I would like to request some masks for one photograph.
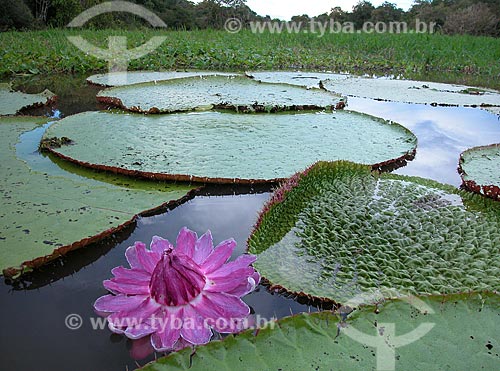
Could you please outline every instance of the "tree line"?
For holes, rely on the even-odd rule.
[[[206,0],[196,3],[186,0],[127,0],[131,2],[144,6],[156,14],[172,29],[184,29],[189,30],[193,29],[222,28],[226,19],[232,17],[240,18],[244,22],[259,19],[258,15],[245,5],[245,0]],[[34,29],[57,28],[65,27],[70,21],[86,9],[109,0],[3,0],[3,12],[0,16],[0,30],[14,29],[23,30]],[[126,28],[130,29],[139,28],[147,25],[144,20],[139,17],[125,13],[108,13],[96,17],[85,26],[89,28]]]
[[[340,22],[352,22],[358,30],[366,22],[405,22],[409,25],[415,25],[417,19],[428,24],[435,23],[438,31],[447,34],[468,34],[478,36],[500,36],[500,0],[415,0],[413,6],[406,12],[392,3],[386,1],[382,5],[375,7],[368,1],[362,1],[353,7],[352,12],[345,12],[339,7],[333,8],[330,13],[321,14],[318,19],[332,18]]]
[[[329,12],[313,17],[306,15],[299,15],[292,17],[291,21],[300,22],[305,25],[313,20],[319,22],[326,22],[333,20],[340,23],[351,22],[357,30],[367,22],[406,22],[411,26],[417,19],[427,23],[434,22],[440,32],[447,34],[468,34],[480,36],[500,36],[500,0],[416,0],[408,11],[404,11],[393,3],[385,2],[376,8],[370,1],[361,0],[351,11],[344,11],[339,7],[335,7]],[[129,0],[147,8],[156,13],[171,29],[222,29],[227,18],[238,18],[245,24],[257,21],[273,21],[269,16],[259,15],[246,5],[246,0],[206,0],[196,3],[186,0]],[[20,30],[54,28],[63,27],[84,10],[107,0],[3,0],[3,11],[0,15],[0,30],[16,29]],[[144,21],[138,17],[124,13],[108,13],[95,18],[86,26],[93,28],[139,28],[145,26]]]

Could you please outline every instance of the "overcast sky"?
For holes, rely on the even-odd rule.
[[[315,16],[327,12],[334,7],[339,6],[346,11],[351,11],[353,6],[358,3],[359,0],[247,0],[247,5],[261,16],[269,15],[273,18],[278,18],[288,20],[294,15],[308,14],[310,16]],[[408,10],[414,2],[413,0],[388,0],[404,10]],[[372,0],[371,3],[375,6],[381,5],[385,0]]]

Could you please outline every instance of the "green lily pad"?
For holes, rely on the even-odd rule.
[[[386,101],[393,101],[409,103],[428,104],[446,106],[500,106],[500,92],[494,90],[473,88],[461,85],[457,85],[429,82],[380,78],[351,77],[347,79],[338,79],[322,81],[322,87],[329,91],[349,96],[367,98]]]
[[[320,72],[305,72],[279,71],[257,72],[246,72],[246,75],[257,81],[269,83],[283,83],[310,88],[314,87],[319,88],[322,80],[344,80],[350,77],[350,75],[344,74],[339,74]]]
[[[198,347],[194,351],[189,348],[160,359],[145,366],[142,371],[201,370],[205,371],[218,370],[281,370],[292,371],[315,370],[412,370],[417,371],[440,370],[493,370],[498,369],[500,348],[498,329],[500,296],[492,294],[472,294],[443,297],[414,298],[409,302],[398,300],[387,302],[378,307],[378,315],[373,307],[367,307],[355,312],[344,322],[330,312],[303,314],[283,319],[257,333],[249,331]]]
[[[340,101],[339,96],[320,89],[305,89],[293,85],[259,83],[246,77],[207,76],[203,77],[177,79],[155,83],[147,83],[108,88],[98,93],[97,98],[100,102],[136,112],[145,113],[166,113],[197,110],[205,110],[213,108],[230,109],[245,112],[265,111],[269,112],[291,110],[316,109],[334,109]]]
[[[166,207],[183,198],[193,187],[185,185],[176,185],[143,181],[136,181],[126,177],[97,173],[66,164],[63,170],[48,159],[37,154],[39,140],[33,140],[33,136],[41,135],[44,129],[42,125],[48,122],[46,118],[19,117],[9,118],[0,118],[0,152],[2,160],[0,167],[0,184],[2,208],[0,210],[0,267],[6,276],[11,276],[27,268],[39,266],[69,251],[89,244],[112,234],[134,221],[138,214]]]
[[[192,180],[218,183],[275,181],[284,179],[320,160],[347,159],[376,166],[412,157],[416,146],[416,137],[402,126],[361,114],[338,111],[333,114],[321,113],[240,115],[242,114],[212,112],[149,116],[133,114],[121,114],[105,112],[88,112],[68,117],[53,125],[46,133],[46,138],[71,138],[72,144],[50,149],[53,153],[82,165],[115,172],[158,179]]]
[[[230,73],[207,71],[191,71],[187,72],[167,71],[160,72],[154,71],[132,71],[128,72],[114,72],[110,73],[93,75],[87,78],[87,82],[95,85],[106,86],[121,86],[141,83],[163,81],[190,77],[215,76],[238,76],[238,74]]]
[[[462,292],[499,289],[500,282],[500,204],[485,198],[428,180],[387,174],[372,174],[369,167],[345,162],[318,163],[304,175],[296,175],[278,191],[265,209],[248,243],[250,252],[259,256],[255,266],[271,285],[299,295],[340,302],[365,291],[401,292],[415,295]]]
[[[4,83],[0,83],[0,115],[16,115],[20,110],[33,107],[52,104],[56,101],[56,96],[48,90],[46,90],[38,94],[27,94],[11,90],[10,84]]]
[[[472,148],[461,154],[459,171],[462,177],[464,187],[469,190],[500,201],[500,144],[494,144],[494,145]]]

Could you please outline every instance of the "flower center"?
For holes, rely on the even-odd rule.
[[[180,254],[172,254],[172,250],[167,250],[156,266],[153,272],[149,285],[152,298],[158,303],[162,305],[173,306],[185,305],[200,294],[205,284],[205,278],[199,267],[190,257]]]

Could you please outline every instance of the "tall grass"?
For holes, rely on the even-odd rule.
[[[465,83],[500,89],[500,38],[419,34],[328,34],[323,37],[312,34],[253,34],[249,31],[243,31],[237,34],[211,30],[189,31],[158,31],[150,30],[128,31],[106,30],[50,30],[35,32],[8,32],[0,34],[0,76],[23,73],[88,73],[107,70],[107,62],[85,54],[75,47],[66,39],[66,35],[80,35],[94,44],[107,47],[107,37],[111,35],[128,36],[129,48],[141,45],[153,36],[166,35],[168,39],[154,52],[130,63],[130,70],[147,69],[151,70],[172,69],[211,69],[235,71],[251,69],[267,70],[274,69],[292,69],[344,71],[382,75],[402,75],[406,77]]]

